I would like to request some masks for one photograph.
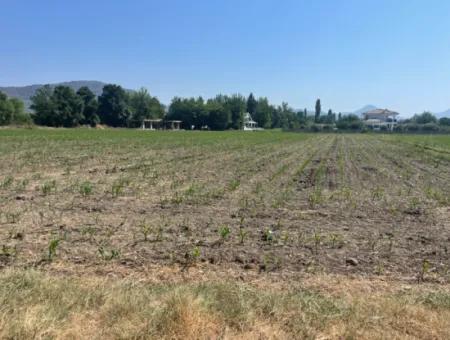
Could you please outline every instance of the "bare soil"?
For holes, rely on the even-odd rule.
[[[248,134],[242,133],[161,133],[128,131],[42,131],[2,131],[0,141],[0,268],[38,268],[56,272],[126,275],[162,275],[162,280],[178,275],[213,273],[223,277],[231,275],[242,280],[256,280],[260,277],[293,278],[315,273],[389,277],[400,281],[448,283],[450,279],[450,156],[448,146],[426,148],[402,138],[378,135],[311,135],[275,133]]]

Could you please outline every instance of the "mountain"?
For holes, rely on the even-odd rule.
[[[0,91],[6,94],[11,97],[15,97],[20,99],[24,101],[26,107],[29,107],[31,103],[31,98],[36,92],[40,88],[44,86],[44,84],[37,84],[33,85],[18,87],[0,87]],[[92,92],[98,96],[102,93],[103,86],[107,84],[99,81],[85,81],[73,81],[65,82],[50,84],[53,88],[58,85],[62,85],[70,87],[76,91],[81,87],[85,86],[89,87]]]
[[[363,113],[379,108],[373,105],[367,105],[351,113],[358,116],[361,116]]]
[[[446,118],[450,118],[450,109],[444,112],[438,113],[435,114],[435,115],[438,119],[446,117]]]

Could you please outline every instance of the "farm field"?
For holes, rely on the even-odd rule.
[[[9,289],[0,288],[0,337],[48,336],[72,337],[94,312],[103,313],[102,319],[88,324],[95,332],[85,336],[90,339],[101,329],[105,337],[229,338],[352,337],[424,337],[445,338],[450,335],[450,252],[450,137],[356,134],[299,134],[267,131],[258,133],[228,132],[156,132],[125,130],[53,129],[2,129],[0,135],[0,283]],[[76,320],[55,301],[67,301],[75,310]],[[151,312],[145,309],[142,298],[157,301]],[[42,291],[55,304],[43,305],[37,291]],[[41,310],[51,311],[49,319],[42,321],[37,316]],[[20,308],[30,312],[27,320],[18,317]],[[176,309],[186,304],[194,306],[192,310]],[[380,318],[366,320],[374,310]],[[124,317],[126,310],[136,318],[131,320]],[[84,303],[79,302],[80,296],[89,297]],[[27,310],[26,303],[37,307]],[[117,301],[112,300],[111,294],[117,294]]]

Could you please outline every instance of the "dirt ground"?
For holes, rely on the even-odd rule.
[[[0,131],[0,268],[37,268],[56,272],[159,276],[163,281],[178,276],[234,276],[239,279],[256,281],[259,277],[294,278],[308,274],[335,274],[387,277],[406,282],[422,281],[444,283],[450,282],[450,143],[428,144],[432,137],[404,138],[400,136],[333,134],[293,134],[277,132],[249,133],[197,133],[193,132],[163,133],[132,131],[56,130]]]

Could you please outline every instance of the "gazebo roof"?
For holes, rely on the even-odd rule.
[[[163,120],[161,119],[145,119],[142,121],[147,122],[160,122]]]

